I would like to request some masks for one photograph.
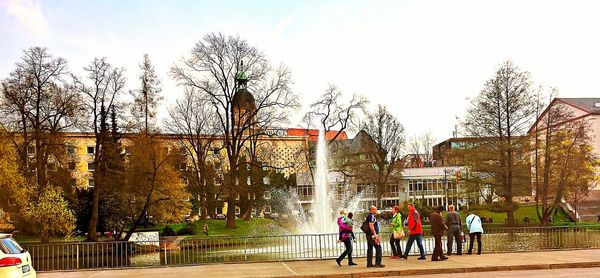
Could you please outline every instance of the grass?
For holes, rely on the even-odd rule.
[[[209,230],[209,236],[231,236],[233,237],[267,235],[274,235],[287,233],[291,232],[282,225],[274,220],[262,218],[256,218],[246,221],[239,219],[235,219],[236,228],[232,229],[226,228],[226,220],[218,220],[210,219],[193,222],[195,226],[195,234],[187,237],[196,238],[206,237],[203,232],[203,228],[204,224],[208,224]],[[184,227],[186,223],[177,223],[179,224],[159,225],[152,226],[146,229],[142,228],[137,229],[140,231],[162,231],[167,226],[169,226],[176,232]]]
[[[462,209],[458,212],[460,213],[464,223],[466,216],[471,213],[475,213],[481,217],[492,218],[493,224],[498,225],[505,225],[506,223],[507,216],[505,212],[495,212],[487,210],[477,210]],[[523,224],[525,217],[529,218],[530,224],[539,224],[540,222],[537,215],[535,205],[520,205],[518,209],[514,213],[515,218],[518,224]],[[555,216],[553,216],[554,220],[553,225],[564,225],[569,223],[573,223],[562,209],[559,208]]]
[[[256,218],[246,221],[239,219],[235,219],[236,229],[229,229],[225,227],[226,220],[214,220],[210,219],[193,222],[196,227],[194,235],[185,236],[191,238],[202,238],[206,237],[203,233],[203,227],[206,222],[209,227],[209,237],[220,236],[226,237],[263,236],[283,234],[292,232],[279,222],[270,219],[260,218]],[[140,226],[135,230],[139,232],[148,231],[157,231],[161,232],[167,226],[169,226],[176,232],[184,227],[187,223],[177,223],[175,224],[162,224],[149,226],[146,228]],[[35,242],[41,242],[38,236],[19,233],[14,236],[17,241],[22,243]],[[58,238],[51,238],[49,242],[61,242],[84,241],[86,240],[85,236],[76,236],[78,237]],[[114,239],[105,237],[100,237],[99,241],[110,240]]]

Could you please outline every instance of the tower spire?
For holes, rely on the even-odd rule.
[[[238,91],[239,90],[245,90],[247,87],[247,81],[248,79],[244,70],[243,65],[243,60],[241,60],[240,63],[239,72],[235,78]]]

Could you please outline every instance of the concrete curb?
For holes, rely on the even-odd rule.
[[[589,268],[600,267],[600,261],[593,262],[558,263],[542,264],[513,265],[499,266],[488,266],[470,267],[448,268],[426,269],[414,269],[382,271],[370,271],[341,274],[310,275],[288,276],[273,276],[280,278],[351,278],[374,277],[399,276],[416,275],[446,274],[457,273],[489,272],[492,271],[508,271],[531,270],[563,269],[570,268]]]

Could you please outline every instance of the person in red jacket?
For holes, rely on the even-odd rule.
[[[419,213],[411,202],[407,205],[409,212],[407,220],[407,224],[409,235],[403,258],[406,259],[408,258],[408,254],[410,251],[415,240],[416,240],[420,253],[418,260],[424,260],[426,259],[422,241],[422,227]]]

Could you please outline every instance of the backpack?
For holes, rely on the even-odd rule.
[[[365,234],[370,234],[372,233],[370,227],[369,222],[370,224],[369,217],[371,215],[370,213],[362,224],[360,228]]]

